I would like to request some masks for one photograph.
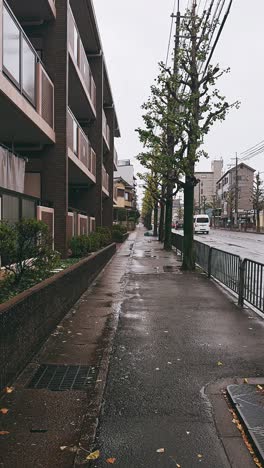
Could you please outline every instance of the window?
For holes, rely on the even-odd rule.
[[[118,197],[122,197],[123,199],[124,195],[124,190],[122,189],[117,189],[117,195]]]
[[[18,84],[20,83],[20,31],[18,27],[13,19],[10,14],[4,6],[3,11],[3,64],[9,76]]]
[[[78,126],[75,120],[73,120],[73,150],[76,156],[77,155],[78,157]]]
[[[78,33],[76,28],[74,24],[74,49],[73,53],[74,51],[74,56],[77,63],[78,63]]]
[[[125,192],[125,200],[128,201],[129,200],[129,196],[128,192]]]
[[[28,98],[29,98],[32,103],[35,103],[35,84],[36,64],[36,60],[35,55],[32,49],[27,42],[23,37],[22,42],[22,75],[23,91]]]

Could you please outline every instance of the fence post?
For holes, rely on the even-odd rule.
[[[238,305],[241,307],[243,307],[244,303],[244,286],[245,272],[246,260],[244,260],[240,262],[239,271],[239,282],[238,301]]]
[[[212,254],[213,248],[210,247],[209,251],[208,260],[208,276],[209,280],[211,278],[212,262]]]

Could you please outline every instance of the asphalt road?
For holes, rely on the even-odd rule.
[[[238,308],[212,283],[201,275],[184,273],[180,269],[175,255],[164,251],[158,243],[138,234],[130,254],[130,261],[125,275],[126,283],[118,327],[115,339],[103,408],[101,414],[95,449],[100,449],[100,458],[91,466],[99,468],[109,466],[105,460],[113,458],[115,468],[172,468],[178,466],[189,468],[201,466],[208,468],[248,468],[255,465],[249,458],[244,458],[243,448],[239,447],[240,462],[236,464],[223,444],[224,437],[229,448],[238,442],[244,445],[238,430],[236,442],[231,436],[234,425],[225,400],[220,417],[226,410],[227,420],[224,425],[225,437],[220,436],[219,429],[215,424],[214,405],[206,395],[208,386],[214,383],[217,387],[223,379],[264,375],[263,354],[263,322],[252,313]]]
[[[248,258],[259,262],[264,264],[264,235],[260,234],[248,233],[244,233],[221,230],[217,230],[211,229],[210,234],[208,235],[200,234],[195,236],[195,239],[210,245],[211,246],[238,255],[242,258]],[[179,230],[172,230],[174,232],[182,234],[183,232]]]

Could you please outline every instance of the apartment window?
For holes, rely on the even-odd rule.
[[[13,80],[18,84],[20,83],[20,31],[18,27],[13,19],[10,14],[4,6],[3,11],[3,64],[9,76]]]
[[[36,66],[35,55],[32,49],[26,40],[23,37],[22,42],[22,75],[23,91],[28,98],[34,103],[35,101],[35,80]]]
[[[124,190],[122,189],[117,189],[117,196],[120,197],[124,197]]]
[[[129,196],[128,192],[125,192],[125,200],[128,201],[129,200]]]
[[[36,70],[36,54],[26,37],[9,10],[4,5],[3,10],[3,69],[6,74],[34,106],[35,104],[35,92]]]
[[[78,33],[76,28],[74,24],[74,51],[73,49],[75,59],[78,64]]]
[[[76,155],[78,155],[78,126],[75,120],[73,120],[73,150]]]

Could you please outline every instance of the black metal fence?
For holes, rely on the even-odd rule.
[[[210,246],[199,241],[194,241],[197,265],[201,267],[207,274],[209,278],[213,277],[224,285],[238,295],[238,302],[242,307],[245,301],[264,313],[264,264],[248,259],[242,260],[239,256]],[[180,234],[172,233],[172,243],[174,247],[182,253],[183,249],[183,238]]]

